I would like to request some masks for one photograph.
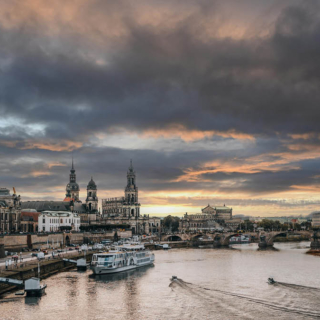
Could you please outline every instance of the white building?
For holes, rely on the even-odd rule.
[[[79,231],[80,229],[80,217],[78,214],[70,212],[60,211],[44,211],[39,215],[38,222],[38,228],[39,232],[54,232],[61,231],[62,227],[71,227],[71,229],[75,231]]]

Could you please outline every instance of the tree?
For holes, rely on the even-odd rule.
[[[179,227],[180,218],[178,217],[174,217],[170,215],[163,219],[162,224],[163,228],[168,232],[174,232],[178,231]]]

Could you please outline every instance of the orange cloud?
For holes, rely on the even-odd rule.
[[[242,140],[250,140],[254,141],[256,139],[253,135],[237,132],[234,130],[223,131],[209,130],[205,131],[197,130],[191,130],[181,125],[177,124],[178,125],[173,125],[168,128],[164,129],[154,130],[155,129],[143,131],[142,137],[163,138],[169,139],[170,138],[178,137],[187,142],[190,142],[203,139],[208,138],[215,136],[219,136],[225,138],[230,138]]]
[[[15,148],[23,150],[32,149],[40,149],[54,151],[71,151],[76,149],[82,147],[83,144],[81,142],[77,142],[65,140],[56,140],[58,141],[52,140],[45,141],[29,140],[17,140],[13,141],[0,141],[0,145],[3,145],[11,148]]]

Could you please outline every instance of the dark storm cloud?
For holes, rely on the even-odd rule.
[[[140,130],[147,128],[158,128],[178,122],[190,128],[227,130],[231,129],[258,134],[278,132],[297,132],[318,131],[317,119],[319,100],[317,90],[319,75],[319,36],[320,32],[318,4],[314,3],[284,9],[278,16],[273,34],[265,38],[236,39],[211,37],[206,34],[201,23],[202,19],[207,20],[212,11],[206,14],[201,9],[167,31],[148,25],[142,25],[131,16],[123,22],[129,33],[120,41],[109,39],[106,51],[97,50],[106,61],[106,65],[100,65],[88,57],[80,46],[72,48],[66,44],[66,48],[52,49],[53,45],[38,34],[34,40],[31,32],[10,31],[10,38],[1,36],[1,57],[12,60],[1,71],[2,105],[6,115],[23,115],[33,123],[44,122],[47,126],[47,137],[71,137],[81,134],[90,134],[113,126],[128,127]],[[80,41],[71,38],[71,43]],[[6,35],[6,30],[2,28],[2,34]],[[205,8],[211,7],[207,2]]]
[[[224,24],[225,17],[234,15],[234,29],[253,12],[265,4],[261,1],[247,1],[243,10],[236,13],[238,3],[223,6],[214,1],[173,1],[170,5],[174,14],[155,15],[156,22],[152,23],[146,17],[165,4],[159,1],[148,2],[139,9],[122,1],[92,1],[72,21],[64,22],[61,16],[54,21],[32,14],[14,26],[14,15],[0,16],[0,163],[1,185],[20,185],[25,190],[31,187],[36,192],[58,192],[52,186],[60,187],[67,183],[70,163],[70,150],[74,149],[78,179],[83,191],[92,174],[100,189],[123,189],[129,159],[133,158],[139,181],[140,190],[155,191],[206,190],[211,192],[261,194],[291,190],[293,185],[312,186],[317,184],[316,176],[319,163],[315,156],[300,156],[304,146],[317,147],[319,143],[319,129],[320,23],[319,4],[314,1],[292,4],[284,0],[278,13],[268,20],[264,15],[271,7],[255,16],[249,30],[241,36],[234,35]],[[247,146],[234,147],[229,150],[215,147],[210,150],[200,148],[192,139],[190,143],[180,140],[180,147],[169,151],[156,147],[104,146],[97,137],[102,134],[113,136],[125,129],[127,135],[147,132],[169,132],[175,128],[189,130],[230,132],[251,134],[257,139]],[[256,171],[239,170],[239,163],[253,163],[252,158],[260,156],[271,165],[284,159],[275,170],[268,170],[264,167]],[[213,167],[202,164],[213,162],[235,165],[235,171],[205,172]],[[189,181],[180,178],[190,170],[204,170],[197,180]],[[210,136],[202,139],[204,143],[228,141],[233,138],[219,138]],[[312,134],[306,138],[292,137],[292,134]],[[297,159],[288,159],[283,153],[298,155]],[[48,167],[50,162],[65,165]],[[195,150],[187,150],[190,144],[195,144]],[[259,19],[267,21],[260,25]],[[299,149],[290,149],[289,144]]]

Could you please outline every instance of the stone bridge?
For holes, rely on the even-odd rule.
[[[162,235],[161,238],[162,241],[196,241],[200,238],[207,239],[210,237],[215,247],[229,246],[230,238],[234,236],[239,235],[239,233],[233,232],[229,232],[227,233],[221,233],[213,234],[199,233],[193,234],[181,233],[165,235]],[[262,248],[268,247],[272,247],[274,239],[278,236],[297,235],[303,235],[311,238],[313,233],[309,231],[296,231],[292,232],[282,231],[267,232],[264,231],[260,232],[250,232],[244,233],[250,236],[259,241],[259,247]]]
[[[269,232],[261,231],[259,234],[259,246],[260,248],[271,247],[273,246],[274,239],[279,236],[298,235],[300,235],[308,237],[310,240],[314,232],[310,231],[296,231],[292,232],[284,231],[277,231]]]

